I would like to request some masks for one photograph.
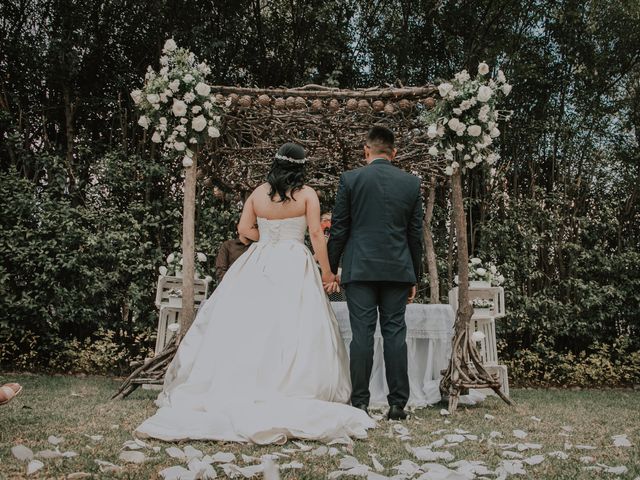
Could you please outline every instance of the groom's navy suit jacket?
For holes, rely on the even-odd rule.
[[[386,160],[381,158],[374,160],[367,166],[342,173],[333,212],[328,249],[330,267],[336,273],[343,254],[341,282],[345,284],[363,281],[383,281],[416,284],[421,272],[423,207],[421,195],[420,179],[399,169]]]

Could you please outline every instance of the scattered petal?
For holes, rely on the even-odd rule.
[[[180,459],[186,459],[186,456],[182,449],[179,448],[174,446],[173,446],[166,448],[165,451],[170,457]]]
[[[513,430],[513,435],[517,438],[522,439],[526,438],[528,434],[525,431],[521,430]]]
[[[314,456],[322,456],[327,455],[329,451],[328,447],[325,446],[321,446],[311,451],[311,454]]]
[[[139,451],[122,451],[119,455],[119,459],[125,462],[130,463],[138,464],[143,463],[148,459],[144,453]]]
[[[214,462],[217,463],[229,463],[233,462],[237,459],[236,458],[234,454],[229,452],[216,452],[212,457]]]
[[[449,416],[450,414],[450,412],[446,409],[441,409],[440,411],[440,415],[443,416]]]
[[[377,458],[377,454],[368,453],[372,461],[373,466],[376,471],[378,472],[382,472],[384,471],[384,467]]]
[[[426,447],[418,447],[414,448],[411,448],[411,451],[418,460],[430,462],[441,460],[448,462],[453,461],[455,457],[451,452],[447,451],[443,452],[433,451]]]
[[[48,442],[54,445],[58,445],[64,441],[64,438],[62,437],[57,437],[53,435],[50,435],[48,438]]]
[[[627,473],[629,469],[625,466],[610,467],[603,464],[598,464],[598,465],[603,467],[605,472],[617,475],[622,475]]]
[[[303,464],[300,462],[294,461],[289,463],[283,464],[279,467],[284,470],[287,469],[301,469],[303,468]]]
[[[85,436],[89,438],[93,441],[95,442],[99,442],[103,440],[104,439],[103,435],[91,435],[85,434]]]
[[[448,434],[444,436],[445,440],[450,443],[460,443],[465,441],[466,437],[462,435],[458,434]]]
[[[613,445],[616,447],[631,447],[632,445],[628,438],[626,434],[622,435],[615,435],[611,437],[613,441]]]
[[[519,453],[507,450],[504,451],[502,451],[502,456],[506,458],[515,459],[523,459],[524,457],[525,456]]]
[[[525,460],[523,461],[529,465],[537,465],[543,462],[545,458],[544,455],[536,455],[523,459]]]
[[[535,416],[531,416],[530,419],[536,422],[540,422],[542,421],[541,418]]]
[[[27,447],[23,445],[19,444],[11,448],[11,451],[14,457],[21,461],[33,460],[34,455],[33,451]]]
[[[78,453],[74,451],[66,451],[62,453],[61,456],[65,458],[72,458],[78,456]]]
[[[490,414],[485,414],[484,417],[485,420],[491,420],[495,419],[495,416],[494,416]]]
[[[489,435],[489,438],[493,439],[494,438],[503,438],[503,434],[500,432],[495,431],[491,431]]]
[[[69,480],[81,480],[87,478],[91,478],[92,474],[85,472],[75,472],[68,475],[67,475],[66,479]]]
[[[39,460],[32,460],[28,463],[26,471],[27,475],[31,475],[44,467],[44,463]]]
[[[128,440],[123,443],[123,448],[126,448],[130,450],[140,450],[140,449],[148,447],[148,445],[144,442],[143,441],[138,439],[133,439],[135,440]]]
[[[526,475],[526,471],[524,469],[521,461],[517,460],[509,461],[511,460],[503,460],[498,468],[496,472],[500,471],[504,471],[508,474]]]
[[[579,450],[595,450],[596,448],[595,446],[587,445],[575,445],[575,448]]]
[[[189,445],[187,445],[183,450],[185,455],[187,459],[187,461],[189,461],[195,458],[202,458],[203,454],[203,452]]]
[[[194,477],[193,476],[192,472],[181,466],[171,466],[173,467],[166,468],[160,471],[159,474],[164,480],[180,480],[184,478]]]
[[[124,469],[122,467],[114,464],[110,462],[97,459],[94,459],[95,463],[99,465],[99,468],[102,473],[115,473],[120,472]]]
[[[277,465],[273,462],[269,460],[266,460],[263,465],[264,465],[263,476],[263,480],[280,480],[279,469]]]
[[[49,459],[62,457],[62,453],[58,450],[53,450],[47,449],[35,453],[35,456],[39,458]]]
[[[537,450],[542,449],[542,445],[541,444],[529,443],[518,443],[517,446],[518,451],[523,451],[532,449]]]
[[[580,463],[581,462],[587,464],[595,462],[595,458],[591,456],[583,456],[579,458]]]

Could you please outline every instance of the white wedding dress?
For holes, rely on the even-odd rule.
[[[137,436],[166,440],[201,439],[258,443],[284,443],[289,438],[317,440],[329,443],[350,441],[350,437],[363,438],[376,423],[361,410],[347,405],[351,391],[348,357],[331,307],[322,287],[321,277],[311,254],[303,242],[307,225],[305,216],[276,220],[258,219],[260,238],[233,264],[216,290],[202,306],[193,324],[182,341],[165,377],[164,388],[155,403],[161,408],[136,429]]]

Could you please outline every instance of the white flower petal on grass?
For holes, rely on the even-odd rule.
[[[63,437],[59,437],[52,435],[51,434],[48,438],[48,442],[52,444],[52,445],[56,445],[56,446],[65,441]],[[80,396],[79,393],[78,396]]]
[[[189,471],[193,474],[195,479],[212,479],[217,477],[217,474],[213,466],[200,460],[196,458],[192,458],[188,463]]]
[[[23,445],[19,444],[11,448],[12,455],[17,459],[21,461],[33,460],[34,455],[33,451],[29,448]]]
[[[537,450],[542,449],[542,445],[541,444],[531,443],[518,443],[516,448],[520,451],[530,450],[532,449]]]
[[[89,438],[93,441],[95,442],[99,442],[103,440],[105,436],[101,435],[91,435],[85,434],[85,436]]]
[[[321,446],[311,451],[311,454],[314,456],[322,456],[327,455],[329,451],[328,447],[325,446]]]
[[[143,448],[147,448],[148,446],[144,441],[137,439],[133,439],[135,440],[128,440],[123,443],[123,448],[126,448],[130,450],[139,450]]]
[[[181,480],[185,478],[193,477],[193,474],[187,469],[181,466],[174,466],[163,469],[158,474],[165,480]]]
[[[527,437],[528,433],[522,430],[513,430],[513,436],[517,437],[515,438],[523,439]]]
[[[494,416],[490,414],[485,414],[484,417],[485,420],[491,420],[495,419],[495,416]]]
[[[70,458],[77,457],[78,455],[78,453],[74,451],[66,451],[62,453],[61,456],[65,458]]]
[[[229,452],[216,452],[212,457],[214,462],[217,463],[230,463],[235,462],[236,458],[234,454]]]
[[[507,460],[503,460],[498,468],[495,473],[502,471],[512,475],[526,475],[526,471],[524,470],[522,462],[518,460],[512,460],[514,461]]]
[[[394,431],[399,435],[404,436],[410,435],[410,432],[407,427],[401,424],[394,424],[393,427]]]
[[[249,455],[242,454],[241,457],[243,462],[246,463],[253,463],[261,460],[260,458],[252,456],[247,456]]]
[[[631,447],[632,443],[628,439],[626,434],[622,434],[624,435],[615,435],[611,437],[613,441],[613,446],[618,447]]]
[[[608,465],[598,463],[597,465],[603,467],[605,473],[610,473],[616,475],[623,475],[627,473],[629,469],[625,466],[620,466],[614,467],[606,466]]]
[[[450,415],[450,412],[446,409],[441,409],[439,413],[440,413],[441,416],[446,416]]]
[[[444,438],[447,442],[452,443],[459,443],[463,442],[467,439],[464,435],[456,434],[446,434],[448,435],[444,435]]]
[[[372,453],[368,453],[368,454],[371,459],[373,466],[374,469],[378,472],[382,472],[384,471],[384,467],[380,462],[377,457],[377,455]]]
[[[501,432],[495,431],[491,431],[489,435],[489,438],[493,439],[494,438],[503,438],[503,434]]]
[[[536,422],[540,422],[542,421],[539,417],[533,416],[531,416],[530,419]],[[497,272],[493,272],[491,273],[495,273]],[[491,267],[495,268],[494,266]]]
[[[145,462],[148,458],[143,452],[137,451],[133,451],[129,450],[127,451],[123,451],[120,453],[118,458],[123,461],[129,463],[140,464]]]
[[[409,460],[403,460],[400,464],[391,468],[398,471],[398,474],[403,476],[410,477],[414,476],[421,468],[415,463]]]
[[[26,473],[28,476],[33,474],[44,467],[44,463],[38,460],[31,460],[28,464],[27,466]]]
[[[529,465],[537,465],[543,462],[545,458],[544,455],[536,455],[523,459],[525,460],[523,461]]]
[[[183,450],[177,447],[173,446],[166,448],[165,451],[170,457],[180,459],[186,459],[186,456]]]
[[[84,472],[75,472],[70,474],[65,477],[68,480],[81,480],[87,478],[91,478],[94,476],[90,473]]]
[[[547,455],[551,457],[563,460],[565,460],[569,458],[569,455],[562,451],[554,451],[547,454]]]
[[[294,462],[287,463],[280,465],[280,468],[284,470],[293,469],[301,469],[305,466],[300,462],[296,461],[292,461]]]
[[[124,469],[120,466],[114,464],[110,462],[97,459],[94,459],[95,463],[99,465],[99,468],[102,473],[117,473],[122,471]]]
[[[595,462],[595,458],[591,456],[583,456],[579,458],[579,461],[586,464],[594,463]]]
[[[46,449],[46,450],[39,451],[35,453],[35,456],[39,458],[49,459],[62,457],[62,453],[57,449],[55,450]]]
[[[194,458],[202,458],[203,454],[203,452],[189,445],[187,445],[183,450],[188,462]]]
[[[596,448],[595,446],[587,445],[575,445],[575,448],[579,450],[596,450]]]
[[[434,462],[440,460],[448,462],[452,461],[456,458],[452,453],[448,451],[442,452],[435,452],[430,449],[426,447],[416,447],[411,449],[411,451],[418,460],[429,462]]]

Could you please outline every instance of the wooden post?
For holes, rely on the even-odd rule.
[[[430,180],[426,210],[423,223],[423,234],[425,246],[427,268],[429,277],[430,291],[430,304],[436,304],[440,303],[439,284],[439,279],[437,269],[437,261],[431,228],[431,223],[433,216],[433,212],[435,201],[436,178],[433,175]]]
[[[182,246],[183,268],[182,317],[181,316],[180,335],[175,336],[178,342],[185,335],[192,323],[194,318],[194,305],[195,243],[195,209],[196,181],[198,150],[196,149],[192,157],[193,163],[190,167],[185,168],[184,192],[183,215],[183,237]]]

